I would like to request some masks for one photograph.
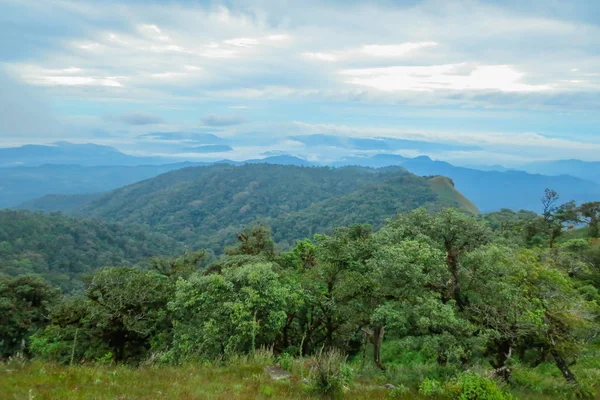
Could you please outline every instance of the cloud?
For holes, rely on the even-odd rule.
[[[342,70],[340,73],[348,83],[369,87],[384,91],[436,91],[451,90],[455,91],[476,90],[497,90],[505,92],[535,92],[552,90],[552,86],[547,84],[527,84],[523,82],[524,73],[516,70],[512,67],[507,65],[478,65],[467,74],[459,72],[467,64],[445,64],[447,65],[421,66],[416,67],[412,66],[355,69]]]
[[[21,82],[12,75],[7,73],[0,68],[0,114],[0,141],[2,146],[18,142],[22,137],[39,138],[51,138],[64,133],[59,123],[53,116],[52,110],[45,95],[37,88],[29,86]]]
[[[206,125],[216,127],[220,127],[238,125],[248,121],[244,118],[239,116],[229,115],[218,115],[212,114],[206,116],[202,118],[202,122]]]
[[[161,117],[154,115],[146,113],[138,112],[131,112],[129,113],[123,114],[117,117],[119,121],[128,125],[152,125],[161,124],[165,122]]]
[[[148,118],[102,118],[126,110],[150,110],[150,124],[161,123],[161,130],[194,132],[198,127],[197,110],[204,112],[203,125],[222,127],[224,137],[239,140],[258,137],[265,144],[293,121],[305,121],[317,125],[364,127],[385,132],[358,135],[367,138],[384,136],[388,126],[395,132],[445,130],[447,134],[493,132],[513,138],[517,132],[534,132],[545,137],[580,138],[573,142],[592,143],[598,136],[600,97],[600,27],[596,18],[600,5],[584,0],[565,3],[534,0],[528,2],[472,0],[436,0],[347,2],[251,0],[198,2],[186,0],[171,4],[133,0],[103,2],[100,8],[95,0],[8,0],[0,3],[0,65],[46,99],[54,118],[63,122],[78,121],[68,129],[81,135],[100,129],[131,144],[147,123]],[[486,151],[504,154],[508,151],[500,143],[486,145]],[[230,108],[248,104],[247,110],[228,110],[243,116],[220,115]],[[171,122],[151,120],[157,114]],[[9,38],[22,37],[18,45]],[[577,155],[572,143],[567,151]]]
[[[378,57],[397,57],[404,56],[416,50],[429,47],[433,47],[439,44],[435,42],[420,42],[414,43],[408,42],[408,43],[385,45],[367,45],[362,47],[361,52],[369,56]]]

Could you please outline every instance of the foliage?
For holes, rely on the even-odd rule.
[[[5,336],[23,337],[32,356],[65,364],[88,363],[113,364],[184,364],[198,362],[222,366],[252,363],[271,365],[276,361],[295,375],[307,376],[312,391],[332,397],[354,389],[353,370],[361,368],[361,378],[404,386],[421,395],[469,399],[507,399],[509,391],[550,394],[548,375],[563,383],[552,383],[564,393],[590,397],[600,381],[600,366],[596,360],[600,324],[600,242],[592,239],[557,240],[563,230],[553,231],[578,212],[576,207],[558,205],[554,192],[548,191],[545,214],[531,219],[529,214],[502,212],[487,219],[454,209],[434,211],[423,208],[399,214],[378,230],[363,224],[344,227],[297,242],[288,252],[279,253],[267,225],[253,224],[237,235],[237,242],[218,258],[207,252],[187,252],[179,258],[153,258],[148,269],[121,267],[97,269],[86,282],[84,292],[55,302],[49,294],[47,303],[31,308],[28,302]],[[2,286],[6,309],[30,286],[45,294],[45,287],[24,282]],[[262,381],[256,392],[265,397],[275,397],[279,392],[275,385]],[[526,240],[532,222],[553,229],[539,231],[540,243]],[[31,329],[12,333],[30,313],[36,318]],[[523,384],[530,375],[531,386]]]
[[[453,398],[460,400],[511,400],[513,397],[504,393],[493,380],[471,373],[466,373],[461,375],[453,382],[452,382],[446,390]]]
[[[320,350],[312,359],[312,364],[309,379],[312,389],[317,393],[332,397],[341,394],[347,390],[353,378],[353,372],[346,362],[346,356],[338,350],[331,349],[326,351]]]
[[[168,308],[174,313],[174,341],[173,356],[179,360],[198,358],[213,359],[223,356],[251,352],[260,347],[273,345],[286,321],[286,310],[290,308],[295,296],[293,288],[278,283],[278,274],[271,263],[254,263],[235,268],[227,268],[220,274],[203,275],[198,273],[185,280],[179,280],[176,285],[175,295]]]
[[[18,352],[29,352],[29,339],[32,334],[47,323],[47,314],[54,301],[58,299],[58,291],[47,282],[39,277],[25,275],[9,278],[0,278],[0,358],[8,357]]]
[[[149,351],[165,350],[170,340],[171,321],[166,308],[168,300],[172,297],[173,284],[167,277],[151,272],[146,272],[131,268],[105,268],[95,273],[81,298],[67,299],[52,311],[49,325],[33,337],[33,352],[43,357],[63,362],[96,359],[105,359],[110,354],[108,358],[117,361],[136,362],[147,356]]]
[[[76,219],[55,213],[47,214],[5,210],[0,212],[0,275],[15,276],[25,274],[38,274],[65,290],[82,289],[82,278],[99,267],[119,265],[123,266],[132,265],[152,256],[177,252],[182,248],[177,243],[163,235],[151,233],[144,229],[136,227],[125,227],[119,224]]]
[[[154,230],[168,235],[194,248],[203,248],[221,252],[224,246],[232,244],[236,234],[249,224],[259,221],[272,226],[274,239],[282,246],[292,247],[295,240],[310,237],[317,233],[326,233],[335,227],[361,223],[368,223],[378,226],[394,214],[423,206],[439,209],[445,206],[460,206],[452,196],[438,196],[427,180],[400,169],[380,170],[355,167],[337,168],[316,168],[263,164],[250,164],[239,166],[221,164],[209,166],[184,168],[104,194],[71,210],[75,215],[148,226]]]

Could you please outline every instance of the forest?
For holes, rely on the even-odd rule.
[[[193,248],[210,249],[217,253],[222,252],[223,247],[234,243],[236,234],[249,223],[260,222],[271,226],[275,240],[280,246],[292,247],[295,241],[319,233],[327,233],[331,228],[359,223],[368,223],[378,227],[395,213],[409,211],[420,206],[438,210],[447,207],[464,207],[475,213],[476,208],[450,185],[442,185],[428,178],[416,176],[399,167],[376,169],[356,167],[335,168],[325,167],[321,168],[263,164],[251,164],[240,166],[218,164],[211,166],[189,167],[167,173],[118,189],[101,194],[82,202],[80,196],[51,198],[45,197],[35,209],[50,209],[78,217],[95,218],[131,225],[140,225],[169,236]]]
[[[230,386],[197,396],[220,398],[303,398],[313,396],[360,398],[449,398],[472,399],[555,398],[595,398],[600,388],[600,203],[560,203],[558,193],[548,189],[542,198],[543,213],[503,211],[479,216],[458,208],[429,209],[422,207],[395,215],[378,228],[359,223],[310,236],[281,251],[267,226],[253,223],[235,235],[235,242],[216,258],[210,251],[182,250],[178,256],[157,256],[138,266],[110,258],[111,266],[93,270],[81,289],[65,292],[38,275],[6,276],[0,279],[0,356],[9,360],[2,368],[23,373],[10,375],[3,389],[16,397],[23,393],[25,375],[37,383],[65,374],[75,386],[91,381],[87,374],[98,374],[97,380],[119,384],[112,368],[131,368],[126,374],[170,376],[194,365],[206,374],[234,374],[238,379]],[[276,369],[288,379],[265,380],[265,371]],[[175,384],[173,396],[194,396]],[[117,247],[136,244],[121,241],[118,235],[109,242]],[[252,371],[253,380],[243,381],[238,371]],[[96,398],[114,398],[115,392],[107,390]],[[193,378],[177,378],[182,386]],[[45,373],[32,372],[41,364]],[[151,249],[140,248],[139,257]]]

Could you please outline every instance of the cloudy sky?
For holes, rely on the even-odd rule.
[[[529,160],[575,158],[600,161],[600,1],[509,0],[299,1],[266,0],[242,1],[140,1],[0,0],[0,147],[63,140],[109,144],[129,153],[241,159],[268,154],[288,153],[317,160],[349,155],[391,152],[409,156],[423,154],[461,164],[492,164],[517,165]],[[440,146],[359,146],[351,138],[394,138],[436,143]],[[341,138],[337,143],[302,139],[306,138]]]

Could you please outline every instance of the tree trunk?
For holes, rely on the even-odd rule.
[[[494,369],[494,374],[502,379],[507,382],[509,381],[512,370],[507,366],[507,363],[511,357],[512,353],[512,349],[510,341],[505,340],[498,343],[497,344],[495,360],[490,362]]]
[[[382,370],[386,369],[381,360],[381,349],[384,336],[385,328],[384,326],[377,326],[373,328],[373,333],[371,336],[371,341],[373,345],[374,351],[374,361],[377,367]]]
[[[446,263],[449,270],[452,276],[451,297],[455,300],[458,307],[461,311],[465,309],[465,305],[461,295],[461,290],[459,278],[459,255],[454,251],[449,243],[446,243],[445,246],[447,252]]]
[[[575,385],[579,388],[579,384],[575,376],[570,369],[567,363],[555,349],[552,349],[550,352],[554,359],[556,365],[563,375],[567,382]]]

